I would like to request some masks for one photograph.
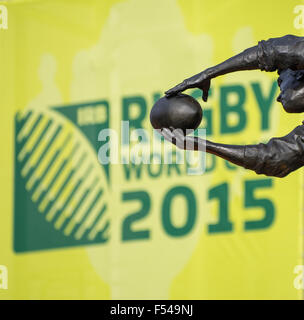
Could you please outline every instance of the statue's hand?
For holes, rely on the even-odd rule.
[[[208,98],[208,93],[210,86],[210,82],[211,78],[209,76],[207,72],[208,69],[204,71],[187,79],[186,79],[181,83],[172,88],[165,92],[165,94],[169,96],[178,94],[178,93],[190,88],[197,88],[201,89],[203,93],[202,96],[203,100],[206,102]]]
[[[206,147],[206,141],[200,138],[191,136],[185,136],[182,130],[180,129],[175,129],[171,127],[169,128],[171,129],[165,128],[164,127],[161,131],[162,136],[163,135],[166,140],[174,144],[179,148],[183,150],[196,150],[205,151]]]

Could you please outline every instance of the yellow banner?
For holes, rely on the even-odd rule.
[[[148,129],[152,138],[149,113],[153,104],[166,90],[182,80],[257,44],[259,40],[291,34],[302,35],[299,1],[216,1],[185,0],[69,1],[42,0],[1,2],[2,27],[0,31],[1,142],[2,152],[0,167],[1,177],[0,270],[0,299],[223,299],[302,299],[301,266],[303,262],[302,236],[303,176],[301,169],[282,179],[260,176],[206,154],[206,172],[200,175],[188,175],[187,164],[172,164],[112,163],[101,165],[98,156],[105,144],[100,132],[108,127],[119,132],[118,144],[121,151],[129,136],[121,127],[123,121],[129,121],[130,131],[135,128]],[[189,91],[202,105],[204,116],[201,126],[211,141],[233,144],[249,144],[268,141],[272,137],[285,135],[302,122],[301,116],[286,114],[277,100],[277,74],[257,71],[246,71],[223,76],[212,81],[208,103],[203,103],[197,90]],[[157,156],[161,159],[170,146],[162,142]]]

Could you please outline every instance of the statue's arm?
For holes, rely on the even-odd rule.
[[[204,92],[203,100],[207,100],[211,79],[228,73],[245,70],[251,70],[278,71],[289,68],[295,70],[304,69],[304,37],[300,37],[292,35],[287,35],[282,37],[265,40],[260,41],[256,46],[249,48],[217,65],[209,68],[185,80],[181,83],[165,92],[168,95],[172,95],[190,88],[199,88]]]
[[[300,125],[287,135],[279,138],[273,138],[266,144],[261,143],[256,145],[230,145],[214,143],[210,141],[201,139],[197,137],[185,136],[180,132],[176,130],[163,129],[162,133],[166,140],[173,142],[178,147],[181,149],[206,151],[247,169],[253,170],[258,174],[263,174],[268,176],[283,177],[287,176],[288,174],[304,165],[304,125]]]
[[[253,47],[249,48],[238,54],[230,58],[219,64],[209,68],[203,71],[209,79],[215,78],[222,75],[233,72],[245,70],[251,70],[260,69],[260,66],[258,56],[258,45]]]
[[[252,47],[245,50],[241,53],[217,65],[206,70],[206,71],[211,79],[224,74],[236,71],[257,69],[267,71],[275,71],[289,68],[295,70],[304,69],[304,37],[300,37],[292,35],[284,35],[286,36],[260,41],[257,46]]]

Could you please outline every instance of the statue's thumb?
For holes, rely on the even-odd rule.
[[[203,93],[202,98],[204,102],[207,102],[208,96],[208,90],[203,90]]]

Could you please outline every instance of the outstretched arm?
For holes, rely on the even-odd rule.
[[[211,79],[225,74],[237,71],[258,69],[268,71],[278,71],[289,68],[295,70],[304,69],[304,37],[300,37],[292,35],[287,35],[282,37],[269,39],[260,41],[257,46],[252,47],[245,50],[241,53],[213,67],[207,69],[194,76],[184,80],[184,81],[166,92],[167,95],[173,95],[190,88],[200,88],[203,92],[203,100],[207,101],[210,84]]]
[[[167,96],[173,95],[190,88],[197,88],[201,89],[203,93],[202,98],[206,102],[208,98],[208,93],[210,86],[210,80],[221,75],[237,71],[246,70],[253,70],[259,68],[258,59],[258,46],[250,48],[235,56],[213,67],[207,69],[185,80],[181,83],[165,92]]]
[[[206,151],[247,169],[253,170],[258,174],[264,174],[268,176],[283,177],[304,165],[304,125],[300,125],[287,135],[280,138],[273,138],[266,144],[261,143],[256,145],[230,145],[214,143],[210,141],[201,139],[197,137],[184,136],[181,130],[163,129],[161,132],[165,139],[173,143],[181,149]]]

